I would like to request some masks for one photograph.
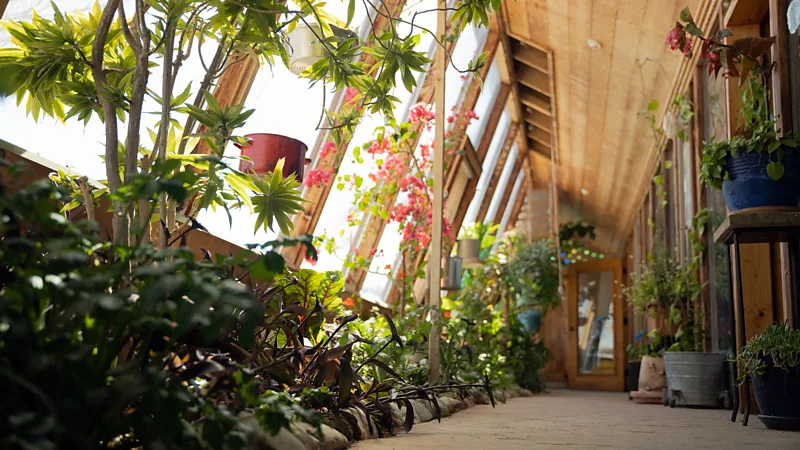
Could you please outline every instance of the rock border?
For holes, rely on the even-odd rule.
[[[322,437],[315,428],[303,422],[293,422],[289,429],[282,428],[278,434],[274,436],[262,429],[252,414],[241,415],[239,420],[254,430],[251,434],[249,446],[249,450],[340,450],[347,449],[360,439],[349,440],[345,434],[326,424],[322,424]],[[436,395],[442,418],[479,404],[491,404],[487,393],[481,392],[464,397],[454,392],[446,392]],[[414,410],[414,424],[429,422],[437,417],[432,402],[420,400],[410,400]],[[506,389],[496,389],[492,391],[496,402],[505,403],[510,399],[517,397],[530,397],[534,395],[530,390],[517,387]],[[365,413],[358,408],[348,408],[347,411],[356,418],[361,433],[360,440],[376,439],[378,435],[370,432]],[[392,417],[396,428],[402,430],[405,423],[405,412],[395,404],[391,403]]]

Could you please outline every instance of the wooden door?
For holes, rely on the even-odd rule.
[[[568,265],[565,280],[568,323],[568,343],[566,355],[566,364],[569,388],[614,391],[624,391],[624,369],[623,336],[624,304],[621,294],[622,272],[622,262],[618,259],[606,259]]]

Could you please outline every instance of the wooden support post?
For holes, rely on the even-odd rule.
[[[444,158],[445,108],[445,81],[446,55],[442,49],[436,50],[434,63],[438,69],[435,94],[435,131],[433,169],[434,174],[433,191],[433,214],[429,269],[430,276],[429,293],[430,304],[433,308],[430,317],[433,324],[431,328],[429,339],[429,382],[434,383],[438,381],[440,376],[440,332],[436,322],[439,316],[441,276],[443,208]],[[446,31],[446,10],[442,8],[437,11],[437,34],[442,37]]]

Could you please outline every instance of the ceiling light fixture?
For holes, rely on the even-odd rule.
[[[597,41],[593,39],[588,39],[587,43],[591,50],[598,50],[602,48],[602,45]]]

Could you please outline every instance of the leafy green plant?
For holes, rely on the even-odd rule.
[[[642,268],[642,274],[634,275],[632,285],[623,288],[623,295],[632,307],[635,315],[639,317],[646,315],[658,321],[658,333],[670,335],[673,341],[669,350],[698,351],[702,348],[702,318],[696,305],[701,288],[695,277],[696,270],[689,265],[681,264],[662,251],[654,255],[649,255]]]
[[[722,184],[730,175],[725,168],[727,158],[741,153],[763,153],[768,162],[767,175],[774,180],[782,179],[785,170],[783,163],[785,149],[797,148],[797,139],[790,135],[779,137],[773,112],[770,107],[769,93],[767,88],[775,64],[764,58],[776,41],[776,37],[765,38],[753,37],[738,39],[729,44],[724,43],[723,39],[732,36],[732,31],[722,29],[707,37],[694,21],[688,6],[681,12],[680,20],[670,32],[667,39],[673,50],[678,49],[689,58],[692,53],[692,36],[699,38],[703,43],[702,51],[709,64],[709,75],[718,76],[724,66],[725,76],[740,77],[742,108],[742,119],[736,134],[732,139],[715,142],[713,138],[703,148],[702,165],[700,177],[705,183],[720,189]]]
[[[513,252],[509,258],[507,270],[509,279],[517,299],[517,307],[536,307],[543,312],[550,308],[555,308],[560,304],[559,283],[560,283],[554,243],[549,240],[541,240],[529,243],[519,238],[515,244]]]
[[[739,381],[743,382],[746,378],[764,374],[768,364],[783,370],[800,367],[800,330],[792,328],[787,322],[783,324],[775,324],[768,328],[762,333],[753,337],[739,351],[736,358],[740,376]]]

